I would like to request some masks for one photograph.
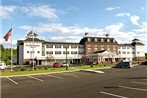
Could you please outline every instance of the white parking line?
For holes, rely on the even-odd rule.
[[[117,97],[122,98],[129,98],[127,97],[126,97],[114,94],[101,91],[100,93],[108,95]]]
[[[141,82],[131,82],[134,83],[139,84],[143,84],[147,85],[147,83]]]
[[[48,76],[59,79],[64,79],[62,77],[54,76],[55,75],[45,74]]]
[[[60,73],[60,74],[68,76],[76,77],[80,77],[79,76],[71,74]]]
[[[140,79],[143,80],[147,80],[147,79]]]
[[[43,80],[29,75],[27,76],[29,77],[36,80],[43,82]]]
[[[19,84],[10,78],[8,77],[7,77],[6,78],[15,84]]]
[[[138,90],[142,91],[146,91],[147,93],[147,89],[143,89],[130,87],[124,86],[119,85],[118,87],[129,89]]]

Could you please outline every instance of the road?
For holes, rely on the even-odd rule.
[[[1,83],[2,81],[1,88],[1,97],[4,98],[147,98],[147,66],[138,66],[130,69],[113,69],[115,68],[107,69],[100,70],[104,72],[105,73],[95,73],[79,71],[75,72],[47,74],[39,75],[35,75],[16,77],[9,77],[1,78]]]

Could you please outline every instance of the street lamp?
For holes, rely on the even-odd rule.
[[[137,56],[138,59],[137,60],[139,65],[139,51],[138,53],[137,51],[138,57]]]
[[[68,67],[67,62],[68,64],[67,59],[67,46],[65,47],[66,49],[66,70],[68,70]]]

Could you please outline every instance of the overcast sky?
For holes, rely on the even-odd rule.
[[[23,39],[28,31],[33,30],[39,35],[39,37],[45,40],[52,41],[78,42],[83,37],[85,32],[89,32],[89,36],[96,36],[98,37],[103,36],[108,33],[110,37],[114,37],[119,43],[131,43],[133,38],[137,38],[141,40],[145,45],[146,53],[147,51],[147,0],[1,0],[0,11],[0,16],[2,20],[0,31],[2,32],[0,38],[1,40],[2,38],[12,26],[13,28],[13,43],[15,47],[18,40]],[[0,41],[6,46],[4,47],[9,47],[9,42],[6,42],[3,40]]]

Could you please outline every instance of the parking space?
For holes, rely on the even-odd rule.
[[[14,84],[12,85],[16,84],[14,85],[23,84],[29,83],[27,84],[34,83],[32,84],[39,82],[43,82],[54,81],[73,78],[77,78],[85,76],[90,75],[90,73],[80,72],[63,72],[65,73],[60,73],[48,74],[34,75],[19,76],[15,77],[5,77],[1,78],[1,79],[3,86],[7,85],[11,85]]]
[[[2,83],[2,98],[17,98],[21,95],[18,94],[21,94],[22,98],[32,98],[33,95],[36,98],[65,98],[65,97],[70,98],[147,98],[147,76],[146,71],[147,73],[147,67],[134,67],[136,68],[128,69],[108,69],[102,70],[106,73],[95,73],[79,71],[73,72],[68,72],[60,73],[35,75],[31,75],[15,77],[5,77],[1,79]],[[25,92],[27,92],[27,96],[26,94]]]

